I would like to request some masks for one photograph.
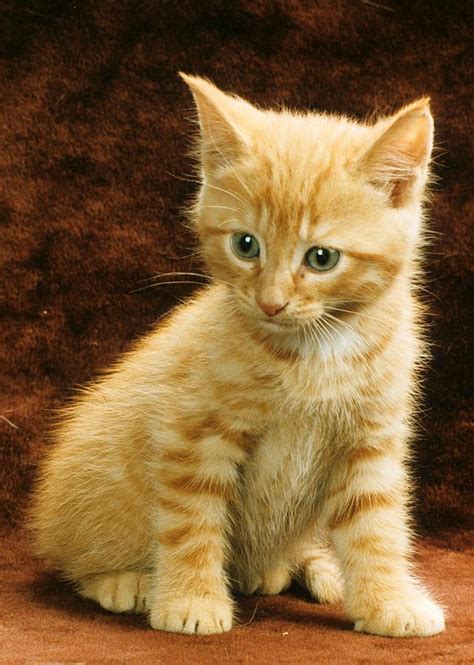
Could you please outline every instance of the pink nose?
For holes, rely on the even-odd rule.
[[[285,308],[288,304],[288,302],[284,304],[276,303],[264,303],[257,300],[257,303],[262,311],[267,315],[271,317],[275,316]]]

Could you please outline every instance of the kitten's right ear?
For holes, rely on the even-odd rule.
[[[250,126],[252,121],[252,116],[260,113],[257,109],[238,97],[225,94],[210,82],[200,77],[187,75],[180,72],[181,77],[192,91],[198,112],[201,131],[201,157],[203,166],[206,171],[214,172],[218,169],[230,164],[248,151],[251,146]]]

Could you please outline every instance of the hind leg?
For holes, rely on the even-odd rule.
[[[300,578],[314,599],[321,603],[336,603],[343,599],[343,587],[342,580],[339,568],[330,550],[322,546],[314,545],[304,560],[300,564]]]
[[[343,584],[339,566],[329,544],[323,540],[311,536],[301,541],[294,547],[292,559],[295,572],[294,576],[309,592],[314,599],[321,603],[336,603],[343,599]]]
[[[145,613],[147,609],[147,597],[151,580],[151,572],[144,570],[137,571],[129,570],[121,570],[87,576],[78,581],[77,588],[79,594],[86,598],[94,600],[100,604],[106,610],[119,613]]]
[[[254,573],[245,584],[240,583],[236,586],[237,591],[245,595],[277,595],[287,590],[291,584],[291,575],[289,569],[284,563],[278,562],[260,574]]]

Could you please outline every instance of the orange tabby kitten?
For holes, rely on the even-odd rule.
[[[443,612],[410,571],[409,482],[406,466],[415,384],[414,372],[423,352],[417,328],[418,309],[413,290],[420,244],[421,208],[431,151],[433,126],[428,99],[422,99],[371,125],[329,115],[263,111],[199,78],[182,75],[194,94],[200,119],[202,184],[194,209],[194,222],[213,282],[143,340],[75,403],[59,430],[57,443],[44,465],[33,512],[38,552],[57,566],[82,594],[114,612],[148,612],[153,629],[204,634],[230,630],[233,612],[230,588],[243,593],[277,594],[298,577],[320,603],[343,599],[356,630],[388,636],[429,636],[444,630]]]

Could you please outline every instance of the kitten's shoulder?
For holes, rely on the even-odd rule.
[[[191,346],[195,346],[201,340],[212,337],[212,333],[221,318],[227,297],[225,286],[213,283],[200,289],[190,298],[170,311],[156,322],[150,331],[138,339],[129,351],[123,355],[119,362],[120,366],[126,365],[150,354],[158,353],[163,360],[169,355],[169,361],[173,361],[173,353]]]
[[[172,309],[157,321],[148,335],[144,336],[138,343],[145,342],[150,339],[177,333],[182,337],[187,331],[200,330],[212,324],[214,320],[219,318],[221,309],[227,301],[227,288],[223,285],[212,283],[198,290],[188,300]]]

